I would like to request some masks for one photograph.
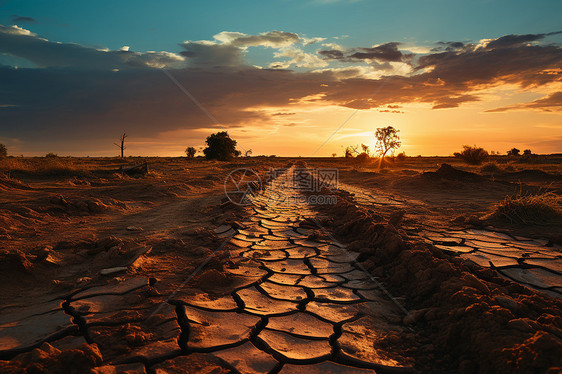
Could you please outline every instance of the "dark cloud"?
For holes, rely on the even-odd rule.
[[[466,45],[462,42],[438,42],[436,47],[432,48],[430,52],[452,51],[457,51],[455,50],[463,49]]]
[[[497,48],[512,47],[520,46],[529,43],[537,41],[543,39],[548,35],[555,35],[561,32],[554,32],[552,33],[533,34],[517,35],[513,34],[509,35],[506,35],[491,41],[485,47],[491,49]]]
[[[500,112],[512,110],[522,110],[533,109],[537,110],[550,112],[555,111],[562,111],[562,92],[558,91],[560,92],[555,92],[542,98],[533,101],[529,103],[525,103],[509,106],[488,110],[488,112]]]
[[[337,60],[342,59],[344,58],[344,54],[342,51],[338,50],[320,50],[318,53],[326,59],[331,60]]]
[[[360,48],[360,52],[356,52],[348,56],[349,58],[354,59],[358,59],[362,60],[367,59],[375,59],[379,61],[392,62],[397,62],[402,61],[404,55],[402,53],[397,47],[401,44],[394,41],[374,47],[370,48]]]
[[[192,66],[209,67],[213,66],[218,67],[222,66],[227,67],[243,65],[243,51],[238,47],[227,44],[208,44],[200,42],[185,42],[180,45],[186,50],[179,53],[188,59],[188,63]]]
[[[317,52],[326,60],[336,60],[348,63],[356,63],[360,61],[364,61],[367,62],[379,70],[389,70],[393,68],[390,62],[410,62],[414,55],[410,53],[404,53],[399,49],[400,43],[396,42],[391,42],[372,47],[366,48],[362,47],[349,50],[345,52],[338,50],[321,50]]]
[[[36,23],[36,21],[34,18],[30,17],[16,15],[12,15],[12,22],[21,23]]]

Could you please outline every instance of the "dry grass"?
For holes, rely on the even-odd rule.
[[[492,217],[507,220],[511,223],[518,223],[528,225],[537,225],[554,224],[562,221],[562,196],[549,192],[535,194],[529,194],[525,195],[520,193],[515,196],[508,196],[498,203],[493,206],[493,209],[489,217]]]
[[[52,157],[47,158],[35,158],[31,159],[9,158],[0,159],[0,172],[8,174],[19,174],[45,176],[72,176],[88,174],[90,172],[90,168],[83,164],[78,163],[74,160],[68,158]]]

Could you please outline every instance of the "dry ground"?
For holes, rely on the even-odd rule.
[[[225,204],[224,179],[235,168],[255,169],[265,181],[268,170],[285,166],[296,159],[272,158],[240,159],[227,163],[179,158],[118,159],[70,158],[49,160],[37,159],[11,159],[7,164],[0,164],[0,306],[0,311],[15,305],[28,305],[32,299],[48,295],[65,295],[77,288],[107,283],[116,278],[125,279],[139,274],[159,280],[157,291],[165,295],[186,278],[221,241],[213,232],[218,226],[244,219],[243,213]],[[560,222],[551,221],[541,225],[526,225],[488,217],[493,206],[509,195],[549,192],[559,197],[562,193],[562,157],[542,157],[538,163],[524,164],[504,157],[493,159],[500,169],[492,172],[481,171],[481,166],[469,166],[453,158],[409,158],[389,164],[381,169],[376,162],[359,163],[339,158],[327,159],[298,159],[313,167],[338,168],[341,185],[352,192],[355,186],[378,197],[382,202],[366,213],[362,209],[359,213],[371,217],[367,223],[358,221],[357,227],[379,230],[370,224],[385,221],[398,211],[405,211],[405,223],[418,222],[434,227],[489,225],[523,236],[545,238],[555,243],[561,243]],[[221,267],[229,260],[218,255],[188,287],[205,288],[208,284],[221,287]],[[147,161],[150,171],[147,175],[132,177],[113,172],[122,164],[133,165]],[[475,174],[460,176],[434,172],[444,163]],[[426,346],[426,350],[411,351],[412,355],[421,357],[440,353]],[[103,276],[100,270],[125,266],[127,271]],[[454,368],[467,364],[446,356],[442,361]],[[410,294],[411,306],[429,309]],[[420,360],[421,368],[431,367],[431,360]],[[451,269],[451,279],[462,279]],[[529,292],[514,288],[529,299]],[[392,268],[399,271],[402,265],[392,263]],[[474,372],[474,367],[469,365],[464,372]],[[413,290],[401,290],[399,286],[395,291],[407,293]],[[560,318],[555,316],[555,325]]]

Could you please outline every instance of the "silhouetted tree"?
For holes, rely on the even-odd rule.
[[[510,156],[519,156],[520,154],[520,150],[516,148],[512,148],[511,150],[507,151],[507,155]]]
[[[400,131],[391,126],[381,128],[377,128],[375,135],[377,140],[376,147],[377,152],[380,156],[382,160],[389,151],[393,151],[399,148],[402,145],[398,133]]]
[[[529,149],[527,149],[523,151],[523,155],[526,156],[530,156],[532,155],[532,151]]]
[[[120,148],[121,158],[124,158],[124,151],[126,148],[124,145],[125,140],[127,137],[126,133],[122,133],[124,134],[119,138],[120,144],[116,143],[113,144]]]
[[[231,159],[240,155],[242,153],[236,149],[237,142],[229,137],[228,133],[225,131],[223,131],[210,135],[206,140],[207,147],[203,151],[207,159],[214,159],[222,161],[226,161]]]
[[[250,149],[246,151],[245,152],[245,157],[250,157],[251,153],[252,155],[252,150]]]
[[[4,144],[0,144],[0,158],[4,158],[7,157],[8,153],[7,152],[7,148]]]
[[[195,155],[197,151],[195,148],[190,146],[191,147],[187,147],[185,151],[187,158],[194,158]]]
[[[336,153],[332,153],[332,157],[336,157],[338,155]]]

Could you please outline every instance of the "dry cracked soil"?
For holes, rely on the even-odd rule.
[[[320,193],[335,198],[330,204],[311,203],[310,195],[294,180],[294,171],[305,166],[304,162],[276,162],[230,165],[228,170],[217,163],[202,166],[173,164],[141,180],[98,181],[97,188],[74,181],[85,190],[60,193],[60,186],[5,186],[12,195],[3,202],[3,220],[11,220],[4,233],[2,305],[0,309],[0,371],[8,373],[291,373],[560,372],[562,352],[562,257],[560,244],[550,239],[531,238],[489,226],[469,227],[403,217],[418,201],[385,195],[343,176],[338,190],[332,185],[324,186]],[[230,169],[252,167],[265,181],[268,170],[275,167],[276,175],[261,186],[251,184],[242,206],[223,198],[223,182]],[[54,218],[48,223],[36,224],[42,213]],[[160,177],[169,172],[179,175],[175,179]],[[89,200],[77,200],[87,191]],[[55,245],[44,247],[46,242],[59,240]]]

